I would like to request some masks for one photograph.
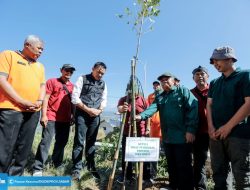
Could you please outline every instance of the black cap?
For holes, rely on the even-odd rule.
[[[155,82],[154,80],[153,85],[157,84],[160,85],[160,82],[156,81]]]
[[[74,66],[70,64],[64,64],[62,67],[62,69],[72,69],[74,72],[76,70]]]
[[[203,71],[208,74],[208,71],[205,67],[199,66],[193,70],[192,73],[193,75],[197,72]]]

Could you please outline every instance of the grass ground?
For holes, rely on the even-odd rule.
[[[101,181],[95,181],[92,177],[90,173],[84,168],[81,173],[82,176],[80,182],[72,181],[71,187],[44,187],[46,186],[38,187],[9,187],[9,190],[71,190],[103,190],[107,188],[108,181],[112,166],[112,161],[114,153],[114,148],[110,148],[104,145],[99,147],[96,153],[96,164],[101,177]],[[71,130],[69,141],[65,149],[64,160],[63,164],[66,166],[61,170],[56,170],[51,164],[51,156],[53,146],[51,146],[48,160],[44,170],[43,175],[48,176],[70,176],[72,164],[71,157],[72,150],[73,144],[73,133]],[[156,183],[153,184],[148,182],[143,183],[143,189],[148,190],[157,190],[167,185],[168,184],[167,177],[166,165],[166,161],[164,157],[160,157],[158,172]],[[32,171],[31,169],[34,162],[34,156],[36,152],[39,143],[41,139],[41,133],[38,129],[33,143],[31,155],[30,155],[27,167],[24,174],[26,176],[32,175]],[[116,148],[116,144],[118,136],[117,130],[115,133],[109,136],[102,140],[102,142],[107,143],[112,143]],[[132,190],[136,190],[137,186],[134,181],[130,184],[126,183],[126,188]],[[114,180],[113,187],[112,189],[117,190],[123,187]],[[208,184],[209,186],[209,190],[212,190],[213,183],[210,178]],[[117,168],[116,176],[122,172]],[[118,162],[117,166],[120,167],[121,163]],[[208,175],[212,174],[210,169]],[[53,140],[52,145],[55,144]]]

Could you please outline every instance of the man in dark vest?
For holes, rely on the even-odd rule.
[[[73,165],[72,170],[72,179],[76,180],[80,180],[80,172],[83,166],[82,159],[84,147],[85,142],[85,152],[86,164],[87,168],[92,174],[95,179],[101,179],[95,167],[94,154],[95,156],[95,144],[99,126],[100,124],[100,115],[106,105],[107,101],[107,88],[105,82],[101,79],[105,73],[107,66],[102,62],[98,62],[93,66],[91,74],[84,75],[79,77],[74,87],[72,95],[72,103],[76,105],[75,122],[75,133],[73,149],[72,154]]]

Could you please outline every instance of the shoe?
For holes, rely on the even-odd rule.
[[[123,175],[119,175],[116,180],[118,183],[123,184],[124,182],[124,176]]]
[[[91,173],[94,179],[100,180],[101,178],[97,171],[91,171]]]
[[[80,181],[80,172],[78,171],[73,171],[71,175],[72,180]]]
[[[34,171],[33,174],[33,176],[43,176],[43,172],[41,171]]]
[[[150,178],[149,181],[153,184],[155,184],[156,183],[155,178]]]
[[[162,188],[158,189],[160,190],[174,190],[172,188],[168,187],[164,187]]]
[[[63,173],[65,170],[65,165],[63,164],[60,165],[55,167],[56,171],[60,173]]]
[[[151,178],[150,176],[149,181],[153,184],[157,183],[156,182],[156,178],[157,179],[156,175],[151,175]]]
[[[89,168],[88,166],[88,169],[87,167],[88,171],[92,174],[93,178],[100,180],[101,179],[100,176],[97,171],[95,167]]]

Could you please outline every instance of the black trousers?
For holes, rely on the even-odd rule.
[[[167,160],[169,177],[169,182],[170,182],[169,186],[174,190],[194,190],[193,174],[192,161],[192,145],[187,143],[181,144],[173,144],[163,143],[163,148],[164,148]]]
[[[81,170],[83,166],[82,159],[84,147],[84,142],[85,144],[85,156],[87,163],[90,167],[95,167],[94,157],[95,155],[95,146],[96,138],[97,136],[100,123],[100,116],[95,117],[91,117],[86,113],[82,111],[77,109],[75,115],[75,132],[73,149],[72,153],[72,157],[73,163],[72,172]]]
[[[19,176],[23,174],[25,165],[26,165],[28,156],[31,150],[36,128],[40,117],[40,112],[19,112],[14,110],[0,109],[0,173],[7,173],[10,175],[15,175]]]
[[[42,138],[37,150],[35,158],[35,162],[33,166],[33,171],[38,171],[43,170],[44,165],[48,157],[48,155],[51,143],[54,136],[55,134],[55,143],[52,155],[52,160],[55,167],[57,167],[61,165],[63,160],[64,150],[65,147],[68,141],[70,129],[70,122],[61,122],[49,121],[45,129],[44,127],[42,133]]]
[[[194,162],[193,166],[194,170],[194,178],[195,188],[199,190],[206,190],[207,188],[207,184],[206,171],[205,166],[208,155],[209,141],[209,135],[206,133],[202,134],[197,134],[196,137],[195,141],[193,145],[193,154]]]

